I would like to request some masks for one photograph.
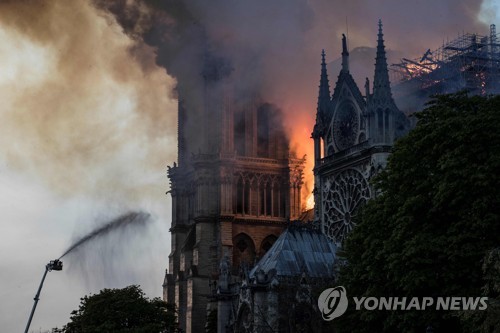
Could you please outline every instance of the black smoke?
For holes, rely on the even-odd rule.
[[[247,87],[256,88],[263,97],[278,104],[291,95],[303,98],[305,94],[293,94],[305,89],[310,98],[314,99],[316,82],[319,71],[318,65],[321,48],[334,49],[333,54],[327,54],[332,61],[340,52],[340,33],[349,32],[349,43],[351,48],[358,46],[375,46],[377,18],[383,18],[388,48],[397,50],[410,57],[438,46],[438,42],[461,31],[483,29],[484,25],[476,20],[482,3],[474,0],[454,1],[450,0],[437,2],[429,0],[408,1],[386,0],[358,0],[347,2],[343,1],[311,0],[240,1],[218,0],[207,1],[201,0],[119,0],[115,1],[93,0],[95,6],[112,14],[130,38],[139,39],[156,49],[157,63],[165,68],[169,74],[177,78],[179,84],[190,86],[208,72],[211,78],[219,79],[233,74]]]

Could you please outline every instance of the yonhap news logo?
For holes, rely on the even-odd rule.
[[[488,305],[488,297],[352,297],[355,306],[355,310],[386,310],[390,311],[399,310],[407,311],[412,310],[427,310],[431,309],[443,311],[483,311],[487,309]],[[336,286],[338,287],[325,289],[320,295],[318,299],[318,307],[325,321],[330,321],[343,315],[346,311],[349,303],[346,290],[343,286]]]
[[[322,316],[325,321],[330,321],[336,318],[341,316],[347,309],[348,301],[345,288],[343,286],[339,286],[334,288],[328,288],[322,292],[318,299],[318,306],[321,312]]]

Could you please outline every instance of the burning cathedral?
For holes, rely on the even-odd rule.
[[[335,280],[336,250],[353,226],[357,209],[375,194],[369,183],[370,178],[384,167],[394,141],[408,130],[408,120],[395,104],[391,92],[381,23],[379,23],[373,91],[367,78],[363,95],[349,72],[349,56],[345,35],[342,40],[342,67],[331,95],[324,53],[323,51],[316,121],[312,134],[314,149],[315,205],[313,223],[301,222],[301,197],[304,160],[296,158],[287,147],[289,143],[282,127],[282,115],[276,107],[261,100],[257,94],[241,94],[228,66],[207,54],[201,79],[194,85],[178,85],[178,162],[168,168],[172,199],[171,251],[164,283],[164,300],[177,306],[179,327],[186,332],[257,332],[294,331],[321,332],[326,328],[317,307],[317,292],[333,285]]]
[[[321,231],[339,245],[355,225],[355,217],[357,209],[376,194],[368,181],[386,166],[387,160],[395,140],[405,134],[409,128],[409,120],[397,107],[392,96],[381,21],[379,21],[373,90],[370,89],[370,82],[367,77],[364,87],[364,96],[360,91],[349,71],[349,54],[345,35],[342,40],[342,68],[331,96],[324,52],[322,56],[321,73],[316,121],[312,135],[314,142],[314,169],[315,183],[314,192],[315,200],[314,217],[317,224],[321,226]]]
[[[273,105],[262,101],[256,93],[240,93],[237,80],[231,75],[232,69],[222,60],[207,53],[203,70],[199,81],[188,86],[180,83],[178,89],[178,162],[168,168],[172,200],[171,251],[164,286],[164,299],[177,307],[180,328],[187,332],[205,332],[206,314],[214,286],[217,282],[222,260],[227,275],[236,276],[244,265],[251,266],[268,251],[283,231],[289,220],[296,220],[301,213],[301,196],[304,160],[296,158],[289,152],[288,141],[283,130],[280,111]]]

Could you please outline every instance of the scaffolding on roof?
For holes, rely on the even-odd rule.
[[[450,93],[465,89],[477,94],[500,94],[500,50],[495,26],[493,23],[490,27],[490,36],[466,33],[449,42],[445,43],[439,49],[432,51],[428,49],[421,58],[411,59],[403,58],[400,63],[391,65],[391,76],[397,90],[419,90],[427,95],[439,93]]]

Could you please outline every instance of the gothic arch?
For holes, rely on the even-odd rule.
[[[284,215],[282,212],[282,199],[285,193],[282,190],[282,180],[279,176],[273,175],[268,175],[264,174],[259,176],[258,183],[258,214],[261,216],[271,216],[276,217],[280,216],[283,217]]]
[[[250,212],[250,185],[252,180],[242,174],[237,176],[236,185],[235,212],[238,214],[248,215]]]
[[[275,217],[285,217],[282,215],[281,202],[281,198],[284,194],[282,190],[281,189],[281,179],[278,177],[273,177],[272,182],[272,216]]]
[[[384,140],[387,142],[389,142],[390,138],[389,136],[391,131],[390,120],[390,116],[391,110],[387,108],[384,112]]]
[[[269,176],[266,176],[261,178],[259,185],[259,215],[266,216],[270,216],[272,211],[271,207],[272,193],[272,181]]]
[[[277,239],[278,238],[274,235],[272,234],[270,235],[269,235],[262,240],[260,247],[260,251],[259,253],[260,257],[264,256],[269,250],[275,242]]]
[[[244,263],[251,266],[254,264],[256,254],[254,242],[250,236],[245,233],[240,233],[233,238],[233,264],[235,269],[238,269],[240,265]]]
[[[383,114],[383,110],[379,108],[378,110],[377,108],[377,118],[378,138],[379,140],[382,138],[383,134],[384,126],[383,121],[384,123]]]

